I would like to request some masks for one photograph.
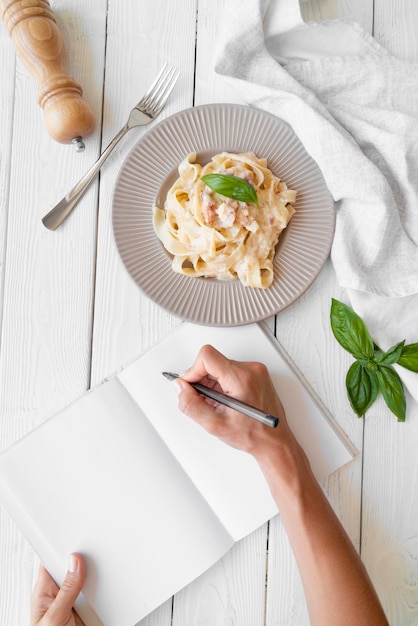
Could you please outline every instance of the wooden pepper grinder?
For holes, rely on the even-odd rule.
[[[66,55],[64,42],[48,0],[0,0],[0,11],[7,30],[14,44],[17,53],[37,81],[38,89],[38,103],[44,110],[46,128],[54,140],[61,143],[73,143],[78,151],[85,149],[83,139],[94,131],[94,117],[91,108],[82,97],[82,87],[68,75],[66,68]]]

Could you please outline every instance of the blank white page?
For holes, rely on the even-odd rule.
[[[293,371],[258,324],[229,328],[207,327],[188,323],[183,325],[165,340],[148,351],[118,374],[121,381],[142,408],[232,536],[237,540],[248,534],[278,512],[264,478],[256,462],[247,454],[234,449],[208,434],[192,420],[181,413],[177,407],[177,398],[173,385],[162,376],[162,371],[182,372],[193,363],[201,346],[209,342],[231,359],[261,361],[267,365],[281,398],[289,421],[300,443],[309,457],[314,472],[320,480],[352,459],[352,454],[338,436]]]
[[[86,560],[88,574],[83,594],[106,626],[132,626],[216,562],[234,543],[137,405],[114,376],[103,385],[90,392],[30,433],[0,456],[0,496],[56,581],[61,582],[65,574],[67,555],[71,552],[81,552]],[[82,596],[76,607],[87,626],[97,624]]]

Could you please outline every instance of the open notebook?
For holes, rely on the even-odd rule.
[[[211,436],[178,410],[175,389],[162,375],[163,370],[182,372],[192,364],[202,343],[210,343],[232,359],[262,361],[268,366],[295,434],[309,456],[315,475],[321,479],[352,459],[355,450],[323,413],[276,347],[275,342],[259,324],[231,328],[212,328],[185,323],[166,339],[34,430],[0,455],[0,503],[8,509],[55,580],[61,582],[66,572],[67,555],[75,550],[85,556],[88,572],[86,584],[77,604],[77,610],[87,626],[132,626],[212,565],[238,540],[250,533],[278,512],[261,472],[252,457],[230,447]]]

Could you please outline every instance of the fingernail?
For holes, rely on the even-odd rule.
[[[74,554],[70,554],[68,558],[68,571],[71,573],[75,573],[77,569],[77,560]]]
[[[180,394],[182,390],[183,386],[181,381],[178,379],[174,379],[172,382],[177,393],[178,394]]]

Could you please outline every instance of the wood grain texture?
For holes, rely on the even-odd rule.
[[[127,1],[122,12],[118,0],[112,0],[108,8],[108,36],[104,93],[103,148],[107,145],[115,133],[125,123],[130,110],[143,95],[164,63],[168,61],[180,70],[181,75],[175,89],[159,119],[191,106],[193,102],[195,31],[197,6],[195,0],[183,0],[180,11],[178,1],[168,4],[161,0],[150,3],[141,2],[140,11],[136,0]],[[111,228],[112,194],[117,175],[130,150],[149,127],[132,130],[127,138],[116,148],[102,172],[100,183],[100,205],[98,229],[96,279],[91,372],[91,385],[97,384],[107,375],[159,340],[180,324],[180,320],[170,316],[141,293],[125,270],[118,255]],[[172,618],[172,602],[168,601],[143,621],[144,626],[170,626]]]
[[[11,153],[12,149],[13,115],[14,96],[15,84],[15,55],[12,43],[7,36],[4,27],[0,24],[0,74],[2,77],[2,88],[0,92],[0,205],[0,330],[1,326],[3,299],[3,288],[5,269],[5,263],[8,207]]]
[[[418,432],[418,410],[410,400],[407,421],[403,424],[398,423],[395,416],[390,414],[382,399],[379,400],[368,413],[366,421],[364,452],[362,551],[362,557],[373,579],[386,611],[391,626],[414,626],[418,620],[418,599],[417,592],[418,570],[417,560],[418,540],[418,504],[417,487],[418,465],[415,451]]]
[[[98,137],[93,137],[82,155],[76,154],[71,147],[57,144],[48,136],[43,125],[42,112],[37,104],[34,79],[18,59],[16,66],[13,105],[13,145],[10,156],[10,166],[5,264],[4,295],[0,363],[0,407],[1,448],[11,444],[48,416],[67,404],[87,388],[90,357],[90,342],[96,224],[95,214],[81,220],[81,214],[56,237],[50,237],[41,222],[42,214],[66,192],[74,176],[81,176],[87,166],[98,154]],[[0,623],[15,626],[29,623],[29,609],[33,556],[32,551],[4,513],[1,536],[2,557],[0,561],[1,577]],[[92,20],[95,12],[89,7],[98,2],[63,2],[59,3],[69,11],[76,11],[82,20]],[[102,36],[93,53],[94,64],[103,74],[105,22],[105,2],[102,2]],[[87,83],[91,64],[81,63],[75,68],[80,82]],[[95,106],[101,101],[101,91],[94,93],[95,81],[91,80],[87,89]],[[85,203],[85,207],[95,196],[94,188]],[[67,43],[69,54],[75,48]]]
[[[56,232],[46,231],[39,220],[80,178],[126,120],[130,109],[140,98],[166,59],[178,67],[182,75],[161,118],[184,108],[208,102],[240,102],[234,92],[213,70],[214,51],[224,0],[139,0],[111,0],[56,0],[51,3],[66,44],[68,72],[80,83],[95,113],[98,127],[81,155],[52,141],[45,132],[34,80],[16,57],[4,27],[0,24],[0,70],[3,82],[0,97],[0,295],[2,299],[0,358],[0,446],[1,450],[140,352],[158,341],[181,323],[141,294],[120,262],[111,230],[112,194],[118,172],[133,145],[148,129],[134,129],[121,143],[105,165],[98,180],[66,223]],[[386,608],[392,626],[412,626],[418,622],[418,504],[416,447],[418,411],[411,403],[407,422],[400,426],[379,399],[364,421],[354,417],[346,398],[344,380],[351,358],[334,341],[328,321],[331,296],[347,302],[346,293],[338,286],[332,266],[328,261],[313,285],[298,302],[279,314],[274,324],[279,341],[362,454],[355,461],[330,477],[323,486],[333,507],[364,560]],[[305,626],[309,624],[300,578],[279,516],[240,543],[209,571],[141,622],[145,626]],[[374,36],[395,55],[411,61],[417,61],[418,9],[414,0],[300,0],[305,20],[356,18]],[[4,511],[0,509],[0,626],[23,626],[29,623],[29,604],[34,562],[32,550]]]
[[[211,2],[199,0],[199,7],[197,29],[196,66],[194,97],[194,101],[195,105],[220,102],[226,102],[240,104],[244,103],[237,93],[222,77],[215,73],[214,65],[216,57],[215,53],[216,47],[217,36],[220,26],[220,21],[224,5],[224,0],[214,0]]]
[[[236,544],[227,555],[201,576],[176,595],[174,601],[173,626],[182,626],[186,624],[204,626],[208,626],[212,624],[236,624],[242,626],[264,626],[266,563],[266,548],[267,526],[265,525]]]
[[[338,286],[332,266],[328,261],[313,285],[296,303],[276,316],[276,336],[303,375],[360,452],[362,448],[363,425],[352,413],[345,395],[344,382],[349,360],[348,355],[335,342],[329,325],[329,310],[332,297],[343,299],[342,291]],[[269,550],[268,590],[273,589],[277,592],[267,594],[267,626],[278,624],[288,624],[294,626],[309,624],[309,620],[302,586],[285,531],[279,519],[272,521],[270,528]],[[360,550],[361,476],[361,456],[359,455],[354,461],[329,477],[323,486],[332,505],[355,546]]]
[[[263,626],[265,617],[265,593],[267,526],[263,526],[255,533],[239,542],[224,558],[201,577],[189,585],[186,590],[175,597],[173,626],[182,626],[186,624],[238,624],[242,626]],[[214,102],[241,102],[233,90],[214,71],[214,47],[225,0],[199,0],[197,31],[196,64],[194,99],[196,105]]]
[[[89,104],[82,97],[82,86],[70,76],[67,72],[65,43],[54,14],[47,0],[30,0],[23,3],[19,0],[9,0],[0,4],[3,21],[12,40],[17,54],[37,81],[38,88],[37,99],[45,114],[45,125],[50,135],[59,143],[71,143],[72,140],[89,136],[95,128],[94,115]]]
[[[130,109],[142,96],[164,63],[168,60],[180,70],[181,76],[159,120],[177,111],[192,106],[193,98],[196,4],[195,0],[184,1],[180,12],[176,3],[171,3],[169,9],[164,2],[144,3],[139,12],[137,2],[131,0],[120,12],[118,2],[109,3],[108,22],[108,31],[111,35],[108,40],[104,103],[103,148],[109,142],[114,134],[126,121]],[[94,385],[110,372],[130,360],[137,354],[155,343],[180,323],[142,295],[124,268],[117,252],[111,227],[112,194],[117,174],[129,151],[149,127],[132,130],[127,138],[117,147],[104,168],[101,176],[95,307],[94,316],[92,365],[91,381]],[[121,38],[127,43],[121,48]]]
[[[390,413],[381,398],[369,411],[365,422],[362,533],[362,557],[373,579],[386,611],[391,626],[415,626],[418,622],[418,493],[417,485],[418,467],[416,444],[418,433],[418,406],[409,397],[407,419],[404,424],[398,423],[394,415]],[[375,0],[374,37],[386,48],[397,57],[408,62],[418,62],[418,5],[411,0],[400,0],[394,3],[387,0]]]
[[[418,495],[416,490],[417,458],[412,450],[411,442],[416,441],[417,408],[409,398],[410,413],[406,424],[398,424],[381,399],[372,407],[364,421],[354,417],[346,400],[343,383],[351,359],[342,351],[337,353],[330,338],[325,336],[318,341],[317,353],[320,357],[320,363],[309,363],[314,356],[314,350],[304,354],[300,333],[317,343],[318,329],[313,329],[310,321],[305,320],[306,332],[297,316],[297,309],[304,306],[303,299],[278,317],[277,329],[282,342],[321,396],[329,400],[329,406],[362,454],[354,463],[338,472],[327,481],[327,495],[361,554],[386,610],[391,625],[410,626],[417,623],[418,583],[417,544]],[[416,4],[407,2],[395,3],[382,0],[375,1],[373,21],[370,3],[340,3],[313,0],[302,4],[305,20],[333,19],[339,15],[356,19],[397,57],[412,61],[417,61],[418,22]],[[313,291],[320,300],[303,309],[317,314],[320,308],[324,308],[324,294],[318,290],[320,283],[316,281]],[[328,279],[321,285],[328,291],[334,282],[334,293],[329,290],[329,295],[347,302],[346,296],[335,281]],[[283,326],[287,319],[295,317],[293,326]],[[299,336],[292,341],[292,337],[297,328]],[[329,329],[329,323],[323,310],[324,321]],[[356,529],[357,519],[361,519],[361,525]]]
[[[2,89],[0,93],[0,248],[1,269],[0,278],[0,329],[3,330],[2,320],[3,314],[4,282],[6,266],[7,227],[8,219],[9,193],[11,161],[16,66],[14,48],[0,22],[0,74],[2,78]],[[25,569],[31,561],[31,551],[26,542],[5,510],[0,508],[0,587],[2,591],[0,595],[0,623],[9,623],[9,617],[17,613],[15,624],[24,622],[18,620],[27,616],[28,598],[27,593],[30,593],[25,576]],[[0,442],[7,440],[14,440],[15,434],[14,424],[10,424],[2,396],[0,394],[0,405],[3,409],[0,424]],[[2,338],[0,334],[0,348],[3,344]]]
[[[114,185],[114,176],[107,171],[108,178],[102,177],[100,207],[92,368],[92,383],[96,381],[168,333],[180,320],[173,319],[139,292],[122,266],[107,226],[111,210],[110,194],[106,193],[106,187]],[[266,541],[265,529],[242,542],[207,574],[176,596],[174,604],[173,624],[195,623],[223,623],[235,615],[239,624],[263,624],[264,614],[265,546]],[[190,1],[187,7],[182,2],[182,11],[173,3],[172,12],[163,23],[155,18],[163,8],[156,6],[141,13],[141,28],[147,38],[155,38],[155,44],[163,39],[169,49],[168,58],[181,70],[181,79],[164,114],[192,105],[194,76],[194,37],[196,22],[196,4]],[[216,21],[204,18],[210,13],[213,17],[217,13],[213,3],[199,2],[198,34],[199,33],[197,54],[201,65],[196,74],[197,98],[200,102],[210,101],[209,94],[216,97],[216,78],[208,69],[213,59],[212,46],[216,31]],[[120,46],[108,46],[105,103],[109,101],[113,94],[120,96],[120,68],[123,63],[126,71],[131,71],[135,64],[128,63]],[[122,17],[118,11],[113,14],[110,6],[109,27],[126,35],[123,20],[131,21],[136,18],[125,11]],[[129,151],[125,145],[115,159],[118,169]],[[150,623],[162,619],[161,612],[168,610],[165,606],[148,618]],[[133,29],[136,45],[133,50],[141,49],[141,40]],[[132,78],[125,78],[124,83],[132,91]],[[103,332],[107,332],[110,341],[103,342]],[[185,30],[186,25],[189,30],[180,37],[178,31]],[[159,69],[156,62],[154,73]],[[251,621],[256,615],[258,621]],[[137,91],[133,100],[138,99]],[[151,70],[147,67],[147,77]]]
[[[418,5],[415,0],[398,0],[394,2],[380,0],[375,2],[374,23],[374,35],[383,46],[398,58],[408,61],[417,62],[418,58]]]

